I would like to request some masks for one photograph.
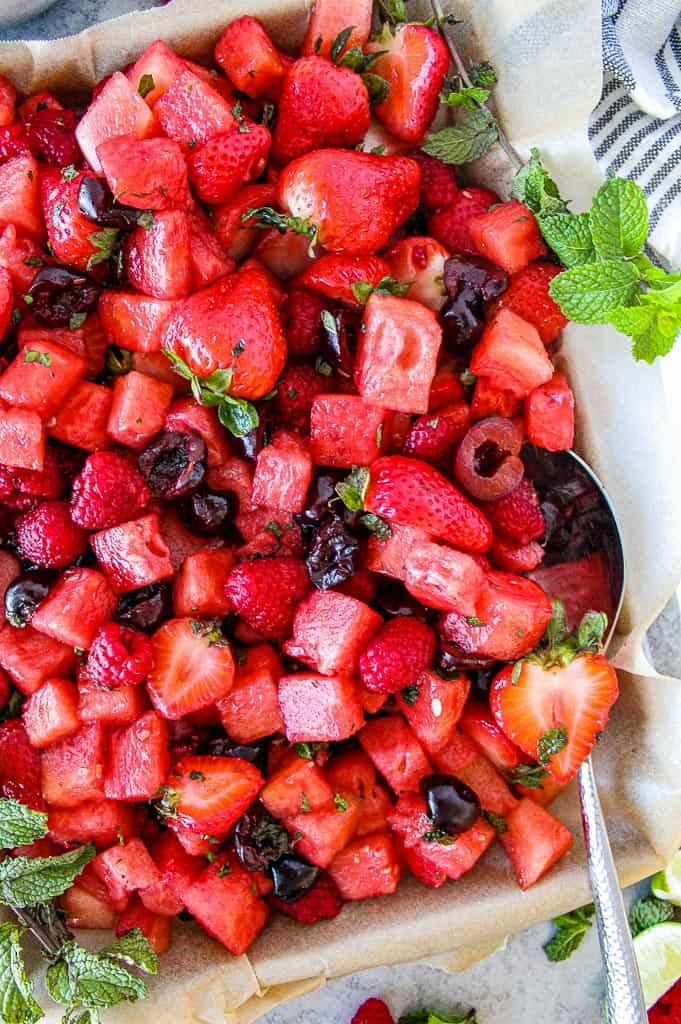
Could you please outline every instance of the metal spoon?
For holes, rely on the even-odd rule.
[[[578,785],[588,868],[594,903],[605,976],[607,1016],[608,1024],[647,1024],[648,1019],[634,950],[590,756],[579,769]],[[588,465],[573,452],[550,453],[527,445],[522,454],[527,471],[541,495],[550,503],[552,494],[577,503],[577,520],[583,512],[583,521],[576,524],[587,550],[601,553],[606,559],[611,591],[612,612],[605,644],[611,639],[624,596],[624,561],[621,534],[613,508],[603,486]]]

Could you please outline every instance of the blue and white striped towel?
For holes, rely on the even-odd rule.
[[[604,83],[602,98],[591,119],[589,133],[595,155],[603,171],[630,177],[639,183],[647,195],[651,218],[650,245],[661,261],[675,268],[681,266],[681,0],[602,0]]]

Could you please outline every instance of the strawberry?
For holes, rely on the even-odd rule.
[[[340,34],[347,28],[352,28],[338,56],[355,47],[363,48],[367,42],[371,30],[372,10],[372,0],[315,0],[302,49],[303,55],[318,54],[324,57],[329,57],[332,46]]]
[[[390,273],[398,281],[410,284],[408,296],[411,300],[418,301],[436,312],[440,310],[446,300],[447,294],[443,284],[444,265],[450,254],[437,240],[423,236],[416,236],[399,240],[385,255],[390,267]]]
[[[427,212],[431,213],[448,206],[454,201],[459,190],[455,172],[453,167],[416,149],[412,156],[418,163],[421,169],[421,205]]]
[[[387,456],[374,461],[369,470],[369,482],[364,501],[365,509],[400,525],[413,526],[466,550],[482,552],[489,548],[492,538],[491,526],[485,515],[481,512],[435,468],[419,460],[402,456]]]
[[[321,873],[312,887],[299,898],[292,902],[283,900],[275,896],[268,897],[270,904],[289,917],[301,924],[310,925],[324,919],[334,919],[339,913],[342,908],[343,902],[337,887],[332,878],[325,873]]]
[[[544,555],[544,549],[534,541],[524,544],[518,544],[511,540],[496,537],[488,554],[494,567],[505,572],[523,574],[535,570],[542,562]]]
[[[487,189],[476,187],[466,187],[459,192],[449,204],[436,212],[428,219],[428,233],[445,245],[452,253],[476,254],[477,250],[469,232],[469,224],[475,216],[487,211],[489,207],[500,201],[498,195]]]
[[[279,164],[285,164],[306,153],[329,146],[353,147],[362,140],[370,124],[369,98],[366,87],[360,76],[348,68],[338,66],[321,57],[311,56],[296,60],[286,72],[279,100],[272,150],[273,157]]]
[[[261,176],[267,162],[271,141],[270,133],[264,125],[241,123],[223,134],[213,136],[202,145],[192,149],[189,158],[189,176],[196,193],[203,202],[217,204],[226,202],[236,194],[242,185],[255,181]]]
[[[531,392],[525,401],[525,417],[529,442],[551,451],[563,451],[572,447],[575,429],[574,395],[563,373],[556,372],[549,381],[541,385]]]
[[[274,403],[276,413],[282,423],[299,430],[309,432],[310,424],[310,412],[315,398],[329,390],[329,381],[309,363],[294,363],[290,362],[279,379],[278,388]]]
[[[617,675],[602,654],[596,652],[603,630],[600,622],[600,636],[591,630],[586,616],[576,633],[567,636],[565,627],[537,653],[537,660],[518,662],[519,667],[507,666],[495,678],[490,691],[490,706],[496,721],[505,734],[531,758],[538,760],[557,781],[565,783],[574,777],[607,723],[610,710],[618,695]]]
[[[366,1000],[358,1009],[355,1013],[350,1024],[394,1024],[394,1020],[387,1005],[381,1000],[373,997]]]
[[[225,591],[234,608],[247,624],[263,636],[269,638],[283,638],[290,630],[296,608],[310,589],[310,583],[303,561],[289,556],[278,558],[264,558],[252,563],[244,563],[235,567],[228,576],[225,586]]]
[[[562,270],[558,265],[544,262],[532,262],[523,269],[511,275],[507,289],[500,298],[496,300],[494,309],[507,308],[535,326],[545,344],[554,342],[568,321],[549,293],[549,283]]]
[[[319,241],[328,251],[353,255],[369,255],[386,245],[391,235],[413,212],[417,206],[420,175],[418,165],[407,157],[381,156],[349,150],[323,149],[297,158],[284,169],[277,183],[277,202],[282,209],[311,226],[316,226]]]
[[[372,67],[372,72],[388,81],[388,93],[386,99],[374,106],[375,115],[397,138],[419,145],[435,114],[450,60],[446,43],[440,33],[422,24],[408,23],[398,25],[393,31],[387,25],[377,40],[368,44],[367,51],[380,54]]]
[[[441,469],[448,468],[456,445],[463,437],[470,425],[470,414],[468,405],[463,401],[459,401],[454,404],[439,408],[437,412],[425,414],[415,419],[409,429],[402,446],[402,453],[431,464]]]
[[[316,260],[298,276],[294,286],[310,289],[335,302],[340,302],[354,308],[358,306],[359,302],[353,290],[353,285],[364,283],[376,287],[382,279],[390,275],[390,268],[386,260],[377,256],[351,256],[324,254]]]
[[[83,671],[83,678],[86,683],[111,688],[122,686],[137,685],[143,681],[151,668],[152,660],[152,650],[150,642],[146,636],[137,630],[111,622],[101,627],[97,632],[91,645]]]
[[[224,836],[254,800],[265,781],[256,767],[248,762],[237,757],[201,756],[191,756],[183,758],[172,767],[166,784],[170,791],[166,798],[170,803],[174,818],[193,832],[220,837]]]
[[[485,507],[494,529],[504,537],[513,540],[522,545],[526,545],[540,537],[544,530],[544,517],[540,507],[538,496],[532,483],[527,477],[523,477],[516,487],[508,495],[493,502],[486,503]]]
[[[35,112],[26,127],[27,134],[31,148],[48,164],[60,167],[81,163],[82,155],[75,134],[75,130],[78,119],[76,114],[71,110],[46,107]]]
[[[285,62],[263,26],[257,19],[250,16],[242,16],[229,24],[216,44],[214,53],[215,59],[236,89],[250,97],[276,99],[279,93],[286,68]]]
[[[230,200],[213,211],[216,237],[229,257],[239,261],[246,257],[263,233],[257,228],[253,217],[242,219],[249,209],[256,209],[273,204],[275,197],[275,187],[267,182],[244,186]]]
[[[229,645],[218,629],[210,624],[186,618],[170,619],[154,633],[151,639],[153,663],[148,675],[147,686],[154,706],[164,718],[177,719],[211,705],[230,691],[234,677],[234,662]]]
[[[86,530],[100,530],[133,519],[143,512],[150,498],[150,493],[143,476],[130,459],[116,452],[103,451],[93,453],[87,457],[80,472],[73,481],[70,505],[70,512],[73,522]]]
[[[359,673],[363,685],[371,691],[394,693],[413,684],[420,673],[428,667],[435,651],[436,642],[434,633],[423,621],[411,616],[400,616],[386,623],[371,640],[359,659]]]
[[[407,554],[405,564],[404,583],[408,591],[423,604],[429,607],[447,610],[454,610],[464,615],[475,616],[477,602],[484,584],[484,572],[474,557],[439,544],[424,541],[414,545]]]
[[[546,255],[547,249],[532,211],[524,204],[512,199],[472,218],[469,225],[470,235],[476,251],[511,274],[517,273],[538,257]]]
[[[43,568],[60,568],[72,564],[87,548],[87,537],[83,530],[71,520],[68,501],[46,501],[19,518],[16,523],[17,541],[24,556]]]
[[[57,258],[70,266],[84,271],[88,269],[89,260],[96,255],[98,250],[90,237],[100,230],[96,224],[81,213],[78,204],[78,196],[80,185],[86,175],[82,172],[69,181],[65,181],[60,170],[50,168],[43,172],[40,179],[40,197],[43,215],[51,248]]]
[[[15,157],[24,155],[30,153],[29,141],[24,127],[18,120],[8,125],[0,127],[0,163],[4,163]]]

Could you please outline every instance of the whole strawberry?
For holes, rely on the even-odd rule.
[[[453,253],[474,254],[478,251],[474,245],[467,226],[472,218],[487,211],[490,206],[500,202],[499,196],[489,190],[477,187],[467,187],[459,192],[449,205],[439,210],[430,217],[428,223],[428,233],[438,240]]]
[[[368,690],[386,693],[395,693],[414,683],[421,672],[428,667],[435,651],[436,643],[435,633],[424,622],[412,616],[399,616],[386,623],[379,631],[359,659],[359,671],[362,683]]]
[[[292,902],[287,902],[275,896],[269,896],[269,902],[287,916],[302,924],[311,925],[322,919],[332,919],[336,917],[342,908],[343,901],[333,880],[327,874],[320,874],[314,885],[300,898]]]
[[[266,638],[283,638],[289,632],[297,605],[305,596],[310,588],[310,581],[304,563],[295,557],[268,557],[240,564],[231,571],[225,585],[225,592],[239,616],[253,629]]]
[[[504,497],[485,505],[485,509],[496,531],[504,537],[513,540],[522,545],[526,545],[540,537],[544,530],[544,518],[534,486],[528,478],[524,477],[512,492]]]
[[[71,520],[68,501],[46,501],[18,519],[16,525],[17,540],[23,556],[42,568],[63,568],[74,562],[87,548],[87,534]]]
[[[71,500],[71,517],[76,524],[88,530],[98,530],[107,528],[135,518],[144,510],[150,498],[150,493],[143,476],[129,459],[115,452],[101,451],[89,455],[80,472],[73,481]]]
[[[87,683],[107,688],[139,684],[144,680],[152,666],[152,648],[149,639],[139,631],[110,621],[99,629],[89,650],[83,673]]]
[[[289,352],[293,356],[315,354],[319,350],[322,314],[328,304],[323,297],[305,288],[293,287],[289,291],[284,308],[284,314],[286,326],[286,336]]]
[[[244,184],[254,181],[262,174],[268,158],[271,141],[270,133],[264,125],[247,124],[242,120],[238,126],[229,131],[212,137],[201,146],[192,151],[189,160],[189,177],[199,198],[208,203],[218,204],[227,202]]]
[[[351,1024],[394,1024],[393,1018],[388,1007],[382,1000],[375,998],[368,998],[357,1010],[352,1019]]]
[[[454,201],[459,191],[454,168],[447,164],[420,151],[416,151],[410,155],[419,165],[421,169],[421,206],[430,213],[448,206]]]

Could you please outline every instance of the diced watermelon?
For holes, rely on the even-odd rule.
[[[0,403],[0,461],[5,465],[23,469],[42,470],[44,465],[46,446],[46,429],[37,413],[15,408],[9,408]]]
[[[228,574],[234,563],[234,556],[229,548],[214,550],[202,550],[191,553],[185,558],[173,582],[173,598],[174,614],[179,617],[187,616],[200,618],[223,617],[231,611],[231,605],[224,592],[224,585]]]
[[[567,828],[544,808],[534,801],[523,798],[512,812],[506,816],[506,831],[500,834],[500,839],[510,860],[519,885],[523,889],[529,888],[571,848],[574,836]]]
[[[114,386],[112,403],[107,426],[107,432],[111,438],[121,444],[136,450],[144,448],[153,437],[161,431],[173,399],[173,390],[170,385],[133,370],[118,378]]]
[[[80,725],[80,719],[78,711],[78,692],[74,684],[68,680],[56,678],[49,680],[26,701],[22,709],[22,719],[31,743],[36,748],[43,748],[77,731]]]
[[[518,802],[503,777],[492,764],[482,754],[457,770],[457,776],[476,793],[484,810],[503,816],[513,810]],[[437,765],[438,759],[436,755],[434,759]]]
[[[197,879],[190,885],[185,894],[186,907],[208,934],[219,941],[234,955],[241,955],[246,951],[263,928],[268,916],[268,907],[259,896],[257,888],[254,884],[254,873],[247,872],[237,863],[231,861],[228,872],[221,870],[225,861],[223,856],[207,867]]]
[[[284,650],[289,656],[297,658],[324,675],[333,675],[341,672],[350,674],[355,671],[361,654],[370,639],[382,624],[382,617],[367,605],[349,596],[332,591],[314,591],[298,606],[294,620],[292,636],[284,645]]]
[[[87,368],[86,362],[62,346],[45,340],[37,343],[30,349],[26,348],[20,351],[0,377],[0,398],[12,406],[35,412],[43,419],[48,419],[55,414],[78,381],[85,375]]]
[[[149,107],[153,108],[160,97],[167,89],[175,77],[185,66],[183,60],[162,40],[158,39],[151,43],[133,65],[129,67],[125,73],[133,88],[139,92],[142,78],[146,76],[144,86],[154,84],[143,98]]]
[[[313,811],[332,805],[334,794],[327,781],[322,770],[311,760],[298,757],[285,761],[281,767],[269,776],[260,794],[260,799],[272,816],[279,819],[290,817],[300,812],[304,803]]]
[[[72,647],[35,630],[30,624],[22,628],[16,628],[7,623],[0,629],[0,665],[8,674],[17,688],[26,696],[32,696],[49,678],[69,676],[75,664],[75,655]]]
[[[495,838],[495,831],[482,816],[469,830],[459,834],[452,843],[444,843],[436,839],[428,840],[423,837],[433,831],[433,824],[426,812],[426,804],[422,798],[414,794],[402,795],[393,811],[388,817],[389,825],[401,838],[405,845],[436,870],[442,871],[448,878],[457,879],[471,869]]]
[[[82,379],[76,383],[56,414],[50,422],[49,429],[50,436],[71,446],[92,452],[110,447],[112,442],[107,432],[107,428],[113,400],[113,393],[111,389]]]
[[[174,574],[167,546],[160,532],[159,516],[153,513],[91,535],[91,543],[98,560],[114,589],[118,593],[124,593],[169,578]]]
[[[390,535],[384,539],[380,539],[374,534],[369,539],[367,554],[367,566],[370,570],[404,580],[406,573],[406,561],[411,551],[421,544],[428,541],[429,535],[417,527],[402,525],[394,523],[390,527]]]
[[[395,793],[417,791],[421,779],[433,771],[428,758],[413,732],[399,715],[393,714],[378,718],[367,723],[358,735],[359,742],[379,772],[386,780]]]
[[[202,213],[198,207],[189,213],[190,243],[190,258],[192,266],[192,292],[206,287],[225,275],[233,273],[237,268],[234,260],[226,256],[222,247],[207,216]]]
[[[139,929],[145,937],[156,954],[160,955],[166,952],[170,945],[170,936],[172,924],[171,916],[165,916],[153,912],[144,905],[137,894],[134,894],[125,910],[121,913],[116,924],[116,936],[121,937],[131,930]]]
[[[283,672],[280,659],[274,648],[267,644],[260,644],[246,649],[244,663],[236,666],[234,687],[226,697],[216,703],[223,726],[232,739],[239,743],[249,743],[270,735],[284,731],[284,724],[278,698],[277,684]]]
[[[42,811],[47,808],[41,790],[41,769],[39,752],[31,746],[28,735],[20,719],[11,719],[0,724],[0,796],[7,799],[14,799],[36,810]]]
[[[100,723],[83,724],[78,732],[43,751],[41,755],[41,778],[42,790],[50,808],[74,808],[85,801],[101,799],[104,795],[103,783],[106,757],[106,732]]]
[[[150,845],[150,852],[159,873],[158,881],[141,890],[140,895],[143,905],[156,914],[175,916],[184,908],[184,894],[186,890],[205,867],[205,861],[201,858],[193,856],[186,851],[174,833],[169,830],[163,833]]]
[[[288,431],[280,431],[273,436],[270,443],[262,449],[258,455],[253,480],[252,503],[257,506],[269,506],[296,513],[302,512],[305,507],[306,496],[312,477],[313,465],[308,446],[299,435]]]
[[[263,97],[272,99],[277,97],[286,68],[284,61],[263,26],[257,19],[247,15],[236,19],[229,24],[216,44],[214,52],[215,59],[236,89],[253,98]]]
[[[51,637],[83,650],[88,650],[99,627],[111,618],[116,606],[115,596],[102,573],[86,568],[74,568],[64,572],[32,617],[31,622],[34,629]]]
[[[486,325],[481,339],[475,347],[469,368],[473,374],[487,378],[498,389],[510,392],[520,398],[527,396],[535,389],[552,379],[553,368],[537,329],[510,310],[502,309]]]
[[[334,792],[338,792],[346,799],[349,793],[359,799],[359,818],[356,832],[357,836],[365,835],[385,828],[387,814],[392,805],[392,800],[386,788],[376,779],[376,771],[369,757],[361,750],[347,750],[333,757],[324,768]]]
[[[140,140],[154,133],[154,119],[149,108],[138,92],[121,72],[114,72],[91,102],[76,129],[76,138],[87,161],[96,173],[102,173],[102,165],[97,153],[98,147],[109,139],[131,134]]]
[[[27,153],[8,160],[0,168],[0,226],[13,225],[17,231],[41,243],[45,238],[39,198],[39,184],[40,166],[33,156]]]
[[[447,745],[440,750],[432,754],[434,764],[439,771],[457,776],[460,770],[473,763],[480,755],[479,747],[469,739],[467,735],[458,729],[455,729]]]
[[[448,679],[430,671],[425,671],[419,676],[414,688],[417,692],[415,696],[410,692],[405,695],[404,691],[396,695],[398,705],[418,739],[428,754],[432,754],[444,748],[450,741],[470,693],[470,680],[462,673]]]
[[[170,138],[188,147],[203,143],[215,135],[229,131],[236,123],[230,104],[222,95],[190,70],[186,68],[175,77],[166,91],[155,105],[155,114],[162,131]]]
[[[576,561],[564,562],[549,566],[541,566],[527,575],[538,584],[550,598],[558,598],[563,601],[567,617],[568,629],[574,629],[579,623],[584,613],[591,609],[602,611],[612,620],[613,604],[610,586],[610,578],[607,561],[603,554],[596,552]]]
[[[389,422],[393,415],[383,408],[367,404],[360,396],[338,394],[318,395],[313,402],[311,410],[310,429],[312,454],[315,464],[349,469],[354,465],[367,465],[380,454],[386,450],[389,437]]]
[[[192,200],[188,187],[187,166],[182,150],[176,142],[164,138],[139,139],[134,135],[124,135],[105,141],[98,146],[97,153],[107,182],[117,201],[138,209],[162,210],[170,208],[191,206]]]
[[[237,461],[243,466],[247,465],[234,457],[225,430],[219,422],[215,409],[201,406],[191,397],[180,397],[174,401],[164,423],[164,431],[194,431],[200,435],[206,446],[206,462],[208,469],[224,475],[225,484],[222,488],[210,480],[208,485],[214,490],[234,490],[244,504],[250,504],[250,480],[247,491],[249,500],[246,500],[246,491],[230,486],[232,465]]]
[[[170,766],[168,747],[168,729],[165,721],[153,711],[148,711],[128,726],[112,733],[106,774],[104,780],[104,794],[109,799],[132,801],[145,801],[151,799],[157,792],[167,776]]]
[[[159,881],[160,874],[143,841],[136,836],[122,843],[117,843],[98,854],[93,862],[93,869],[107,887],[111,899],[115,902],[122,900],[138,889],[143,889]]]
[[[413,846],[407,846],[399,835],[395,833],[396,844],[404,862],[409,869],[423,884],[433,888],[440,888],[447,880],[447,875],[435,864],[422,853],[419,847]]]
[[[492,206],[487,212],[478,214],[470,219],[468,229],[474,245],[480,254],[512,274],[521,270],[534,259],[546,254],[547,248],[543,240],[533,213],[528,207],[517,200],[512,200]]]
[[[117,915],[110,903],[93,895],[78,884],[74,884],[59,898],[59,902],[66,915],[66,924],[68,928],[84,929],[98,929],[111,930],[115,926]]]
[[[394,892],[400,880],[401,868],[394,842],[386,830],[357,838],[348,844],[334,859],[328,867],[328,871],[338,888],[344,900],[366,899]]]
[[[81,682],[79,686],[79,714],[82,721],[100,721],[107,726],[120,726],[130,724],[140,717],[148,707],[145,688],[135,685],[126,685],[108,689]]]
[[[110,342],[131,351],[143,353],[160,351],[162,334],[164,327],[174,308],[174,301],[155,298],[131,292],[107,290],[100,296],[98,311],[102,326]]]
[[[346,676],[324,676],[312,673],[298,673],[284,676],[279,680],[279,701],[285,725],[286,735],[290,742],[311,741],[337,742],[348,738],[359,730],[364,723],[363,709],[354,680]]]
[[[296,851],[318,867],[326,868],[353,837],[359,820],[359,801],[352,797],[329,807],[308,811],[302,811],[283,820],[285,825],[291,835],[303,834],[296,842]]]
[[[81,844],[93,841],[100,848],[104,848],[118,841],[121,836],[125,839],[138,833],[138,821],[133,809],[126,804],[104,799],[89,800],[69,808],[50,807],[48,822],[50,839],[62,845]]]
[[[561,451],[570,449],[574,443],[575,421],[575,402],[573,393],[563,373],[555,373],[551,380],[541,385],[528,395],[525,405],[525,416],[528,438],[531,443],[550,451]]]

